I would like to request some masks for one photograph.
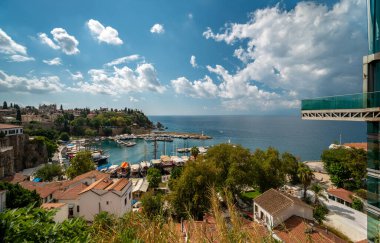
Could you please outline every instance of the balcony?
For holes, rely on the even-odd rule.
[[[358,121],[380,121],[380,92],[374,92],[370,93],[364,93],[345,95],[326,97],[312,99],[302,100],[301,111],[302,109],[302,119],[309,120],[335,120]]]

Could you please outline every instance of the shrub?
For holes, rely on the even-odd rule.
[[[352,208],[356,210],[361,211],[363,210],[363,203],[360,199],[356,198],[353,198],[352,207]]]
[[[328,208],[324,205],[320,205],[322,204],[318,205],[314,208],[313,212],[313,216],[316,221],[320,224],[321,224],[324,219],[325,221],[326,215],[327,215],[329,211]]]

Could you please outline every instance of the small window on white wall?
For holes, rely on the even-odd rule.
[[[106,204],[109,205],[109,201],[106,201]]]

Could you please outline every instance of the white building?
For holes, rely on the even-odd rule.
[[[6,190],[0,190],[0,212],[3,212],[5,210],[6,206]]]
[[[55,223],[61,223],[65,220],[68,219],[68,204],[64,203],[45,203],[41,205],[41,208],[43,208],[47,210],[55,210],[56,212],[53,219]]]
[[[306,219],[313,220],[313,208],[298,198],[293,197],[287,194],[281,192],[274,189],[269,189],[261,195],[254,199],[253,211],[254,215],[254,220],[264,224],[270,230],[282,223],[292,216],[295,215]]]
[[[0,124],[0,134],[2,131],[5,135],[6,136],[10,136],[23,134],[23,128],[24,127],[15,125],[9,124]]]
[[[131,211],[132,191],[132,183],[128,180],[124,178],[118,180],[116,179],[105,178],[97,181],[86,188],[86,189],[79,193],[79,216],[81,216],[88,221],[93,221],[94,217],[101,212],[105,211],[118,217],[122,216],[127,212]]]

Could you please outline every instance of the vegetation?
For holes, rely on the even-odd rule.
[[[303,186],[303,198],[306,199],[307,193],[307,189],[310,185],[314,175],[313,174],[313,173],[309,167],[303,163],[299,163],[298,172],[298,176]]]
[[[149,168],[147,172],[147,179],[149,183],[149,186],[153,188],[157,188],[159,185],[161,181],[161,171],[156,168]]]
[[[196,146],[193,146],[190,151],[191,156],[193,156],[196,161],[196,159],[200,151],[199,150]]]
[[[8,106],[6,101],[4,101],[3,104],[2,109],[8,109]]]
[[[21,187],[19,184],[13,184],[6,182],[1,182],[0,180],[0,190],[7,190],[6,197],[6,207],[10,209],[17,208],[28,207],[26,206],[32,205],[38,207],[40,204],[40,196],[35,192],[37,191],[30,191]]]
[[[312,185],[310,189],[311,189],[312,192],[313,190],[314,196],[314,205],[320,205],[321,203],[319,199],[319,198],[323,198],[323,199],[327,200],[329,199],[325,196],[323,187],[320,184],[316,183]]]
[[[145,193],[141,199],[142,204],[143,208],[143,213],[145,213],[146,214],[148,218],[152,219],[161,215],[163,215],[163,196],[160,194],[155,195],[153,191],[152,191]]]
[[[321,204],[320,204],[316,206],[315,207],[313,211],[313,216],[316,221],[320,224],[322,223],[322,221],[326,219],[326,215],[327,215],[329,211],[327,207],[325,205]]]
[[[46,164],[46,165],[38,170],[37,169],[36,176],[36,177],[40,178],[44,181],[52,181],[54,177],[60,177],[64,174],[62,169],[61,165],[57,164]]]
[[[364,207],[363,203],[360,199],[356,198],[353,198],[352,203],[352,208],[359,211],[363,211],[363,207]]]
[[[258,191],[248,191],[250,192],[245,192],[241,194],[241,198],[246,201],[251,201],[260,195],[262,194]]]
[[[58,145],[57,144],[46,137],[42,136],[36,136],[33,141],[37,143],[44,144],[46,147],[48,154],[48,158],[52,158],[54,154],[57,150],[58,149]]]
[[[85,173],[94,169],[95,165],[92,159],[92,156],[90,151],[81,151],[76,154],[76,156],[70,161],[70,165],[67,169],[66,172],[67,176],[71,179],[77,176]]]
[[[337,149],[333,149],[325,150],[321,156],[324,164],[325,168],[329,174],[332,182],[335,186],[344,188],[349,190],[353,190],[358,189],[363,187],[363,180],[366,176],[367,160],[367,155],[365,151],[361,149],[353,149],[339,148]]]
[[[60,138],[59,136],[60,140],[61,140],[66,142],[70,140],[70,137],[68,133],[67,132],[63,132],[60,134]]]

